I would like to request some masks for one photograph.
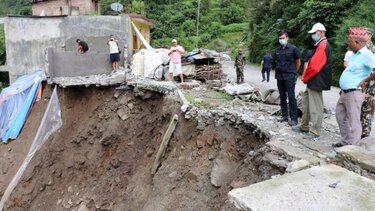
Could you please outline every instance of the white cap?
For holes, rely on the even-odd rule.
[[[311,30],[307,32],[310,34],[315,33],[317,31],[326,31],[326,30],[323,24],[319,23],[315,23],[317,24],[314,24]]]
[[[172,43],[176,42],[177,44],[177,40],[175,38],[174,40],[173,38]]]

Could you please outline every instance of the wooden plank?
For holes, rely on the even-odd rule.
[[[170,139],[176,127],[178,120],[178,116],[176,113],[172,118],[168,127],[163,137],[159,148],[151,171],[151,172],[153,176],[156,172],[161,162],[160,160],[164,155],[166,149],[168,145]]]

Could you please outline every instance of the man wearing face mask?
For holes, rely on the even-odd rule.
[[[297,109],[297,104],[295,96],[295,79],[297,74],[297,70],[300,68],[301,62],[300,57],[300,53],[297,47],[293,45],[288,43],[289,38],[287,32],[281,32],[279,35],[279,40],[280,46],[276,50],[275,55],[275,59],[277,63],[275,71],[275,77],[277,81],[278,90],[280,95],[281,117],[282,118],[277,121],[282,122],[288,122],[288,115],[287,96],[289,103],[289,112],[290,120],[289,125],[296,126],[298,122]]]
[[[311,38],[315,41],[313,52],[306,69],[302,75],[302,81],[308,85],[302,97],[303,113],[301,125],[293,128],[294,131],[305,132],[305,138],[315,141],[320,140],[320,135],[323,118],[324,107],[322,91],[326,90],[330,90],[332,74],[331,59],[331,49],[329,44],[325,35],[326,30],[323,24],[317,22],[308,33],[311,34]],[[313,126],[309,127],[309,122],[311,122]]]

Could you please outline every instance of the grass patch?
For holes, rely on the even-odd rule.
[[[208,89],[204,91],[198,91],[190,90],[185,92],[185,97],[188,102],[196,107],[209,109],[232,101],[234,97],[230,95],[225,92],[220,92],[212,89]]]

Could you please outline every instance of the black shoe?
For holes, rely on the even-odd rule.
[[[295,120],[290,120],[292,121],[288,122],[289,125],[293,127],[293,126],[297,126],[298,122]]]
[[[276,121],[280,122],[288,122],[288,119],[286,118],[281,118]]]
[[[337,148],[342,147],[348,144],[340,142],[339,142],[331,145],[333,146],[331,147]]]
[[[266,80],[264,79],[260,82],[264,82]]]

